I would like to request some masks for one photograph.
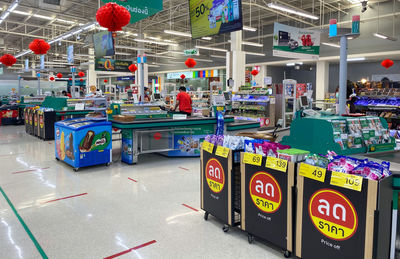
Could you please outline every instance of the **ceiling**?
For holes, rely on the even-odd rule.
[[[73,31],[87,27],[95,22],[96,11],[103,3],[98,0],[59,0],[60,5],[45,4],[46,0],[20,0],[17,8],[0,25],[0,54],[7,53],[18,55],[28,50],[29,43],[36,38],[42,38],[49,41]],[[137,55],[135,48],[141,47],[139,42],[135,41],[140,33],[144,33],[145,39],[161,42],[174,42],[180,46],[174,46],[149,43],[143,43],[149,58],[150,70],[170,70],[174,68],[180,68],[185,58],[180,52],[184,49],[191,48],[197,45],[229,49],[229,34],[215,36],[210,40],[193,40],[187,37],[173,35],[164,33],[165,29],[183,32],[190,32],[190,24],[188,6],[189,0],[164,0],[163,5],[163,10],[155,15],[135,24],[128,25],[116,38],[116,46],[124,46],[117,48],[117,59],[134,59]],[[271,30],[273,22],[277,21],[299,27],[321,29],[325,29],[330,18],[338,18],[339,22],[349,20],[350,15],[360,11],[360,6],[351,4],[349,0],[277,0],[278,3],[304,10],[317,15],[321,19],[315,20],[285,13],[266,7],[270,0],[242,0],[243,17],[244,25],[256,28],[256,32],[244,31],[243,36],[244,40],[263,44],[262,47],[243,46],[243,51],[262,53],[266,56],[247,56],[246,63],[264,62],[271,59]],[[89,61],[88,48],[92,46],[91,35],[103,28],[93,25],[86,31],[52,44],[52,48],[46,57],[46,67],[64,67],[66,62],[66,46],[73,44],[78,65]],[[396,25],[399,20],[399,2],[395,0],[378,2],[369,1],[370,9],[362,15],[367,18],[371,18],[370,23],[376,23],[376,11],[382,17],[386,15],[390,25],[391,18]],[[225,65],[224,52],[205,50],[201,50],[198,59],[199,66],[207,67]],[[18,62],[15,69],[21,69],[23,60],[27,58],[33,60],[38,57],[26,53]],[[0,0],[0,13],[7,9],[15,0],[4,1]],[[380,6],[394,7],[384,11]],[[336,51],[327,48],[328,55],[333,55],[328,51]],[[400,26],[396,26],[396,34]]]

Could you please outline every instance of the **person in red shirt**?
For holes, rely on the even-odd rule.
[[[179,93],[177,96],[176,101],[177,99],[175,106],[173,110],[177,110],[176,109],[179,105],[179,112],[186,115],[190,116],[192,112],[192,100],[189,94],[187,93],[186,92],[186,88],[182,86],[182,87],[179,88]]]

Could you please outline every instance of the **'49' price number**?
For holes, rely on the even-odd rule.
[[[299,175],[305,177],[322,182],[324,182],[325,181],[326,169],[314,166],[307,164],[303,163],[300,165],[299,174]]]

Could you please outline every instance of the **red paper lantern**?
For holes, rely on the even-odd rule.
[[[251,71],[251,73],[253,76],[257,76],[259,72],[259,71],[254,69],[254,70]]]
[[[135,72],[138,68],[135,64],[131,64],[128,68],[132,73],[136,73]]]
[[[83,82],[84,80],[85,79],[80,79],[80,82]]]
[[[121,31],[123,27],[130,23],[131,16],[130,12],[124,7],[112,2],[108,3],[97,10],[96,17],[96,19],[100,26],[104,27],[108,29],[108,31]]]
[[[70,81],[72,81],[72,78],[67,79]]]
[[[63,75],[62,73],[59,73],[55,76],[58,76],[56,77],[60,79],[64,76]]]
[[[387,69],[389,69],[392,65],[393,67],[394,62],[392,60],[388,59],[384,60],[381,62],[381,65]]]
[[[39,55],[46,54],[50,48],[50,46],[47,42],[42,39],[34,39],[29,45],[29,49],[33,51],[36,55]]]
[[[185,64],[188,68],[192,68],[196,66],[197,62],[193,59],[192,58],[188,58],[185,62]]]
[[[186,78],[186,77],[183,73],[180,77],[182,80]]]
[[[54,77],[50,77],[49,79],[50,81],[54,81],[56,79]]]
[[[8,54],[6,54],[1,57],[0,58],[0,62],[4,65],[8,67],[10,67],[16,63],[17,62],[16,58],[12,55]]]
[[[85,73],[81,71],[78,73],[79,78],[80,77],[84,77],[85,75]]]
[[[106,79],[104,79],[104,83],[108,83],[108,80]]]

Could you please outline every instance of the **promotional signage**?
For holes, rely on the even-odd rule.
[[[241,179],[242,183],[241,198],[241,203],[242,229],[254,236],[261,238],[278,246],[287,252],[291,252],[293,248],[293,244],[292,235],[293,231],[292,218],[292,208],[293,204],[292,197],[292,188],[294,185],[294,163],[286,164],[284,171],[281,167],[275,169],[266,167],[272,160],[261,156],[261,164],[252,160],[257,160],[258,156],[254,154],[249,154],[254,156],[245,156],[249,153],[242,153],[241,159],[242,163],[241,168]],[[279,160],[273,160],[274,163]]]
[[[122,77],[117,77],[117,81],[133,81],[135,80],[135,76],[126,76]]]
[[[242,22],[242,11],[241,0],[231,0],[227,1],[221,0],[190,0],[189,5],[191,25],[192,38],[197,38],[231,32],[233,31],[242,30],[243,25]]]
[[[125,7],[131,14],[131,18],[130,23],[132,24],[155,14],[163,10],[163,1],[161,0],[145,0],[147,1],[139,0],[102,0],[102,2],[106,3],[110,2],[114,2],[120,5]]]
[[[320,32],[318,31],[303,29],[289,26],[274,22],[273,47],[273,56],[283,57],[287,58],[310,59],[319,59],[320,41]]]
[[[95,54],[96,58],[102,58],[105,56],[111,56],[115,55],[114,43],[112,35],[112,32],[106,31],[102,31],[97,33],[93,34],[93,39]]]
[[[189,71],[181,72],[167,73],[167,79],[181,79],[180,77],[182,74],[186,76],[184,77],[187,79],[199,78],[218,77],[219,75],[218,70],[205,70],[203,71]]]
[[[223,190],[225,183],[225,175],[224,170],[222,166],[218,160],[214,159],[209,159],[206,165],[205,171],[206,169],[206,174],[205,174],[208,185],[211,191],[215,193],[219,193]]]
[[[125,72],[131,72],[129,71],[129,67],[132,63],[132,61],[120,60],[108,59],[100,58],[96,58],[95,66],[95,70],[98,71],[106,71]]]
[[[74,47],[73,45],[69,45],[67,48],[67,61],[69,64],[73,64],[74,62]]]
[[[198,56],[199,54],[199,50],[197,49],[186,49],[188,50],[184,50],[184,55],[187,56],[191,56],[195,55]]]

